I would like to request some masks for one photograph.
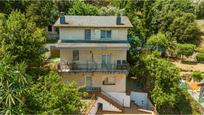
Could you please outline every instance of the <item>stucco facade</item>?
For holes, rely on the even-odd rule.
[[[101,38],[100,39],[101,30],[110,30],[112,31],[112,35],[111,40],[127,40],[127,36],[128,28],[60,28],[59,30],[60,40],[84,40],[85,36],[84,32],[86,29],[90,29],[91,31],[91,40],[100,40]]]
[[[108,54],[112,55],[111,56],[111,62],[112,64],[116,64],[116,61],[119,60],[126,60],[127,55],[127,51],[125,50],[97,50],[92,49],[88,50],[79,50],[79,61],[76,62],[78,62],[84,64],[82,63],[86,64],[88,61],[92,61],[92,55],[93,53],[93,58],[96,63],[100,63],[102,62],[101,55]],[[61,61],[68,62],[68,63],[73,61],[73,50],[61,49],[60,51],[60,55]]]
[[[91,76],[92,78],[92,87],[101,87],[104,91],[113,92],[118,92],[125,93],[126,89],[126,74],[109,73],[75,73],[69,74],[65,73],[61,73],[62,79],[63,77],[64,82],[69,82],[73,81],[77,83],[77,84],[81,86],[85,86],[86,84],[86,77],[87,77]],[[103,82],[107,77],[114,77],[115,79],[115,84],[113,85],[104,85]]]

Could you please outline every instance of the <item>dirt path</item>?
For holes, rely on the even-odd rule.
[[[175,64],[180,70],[181,68],[181,70],[186,72],[199,71],[204,73],[204,64],[199,63],[197,64],[186,64],[182,63],[179,61],[175,61],[171,63]]]

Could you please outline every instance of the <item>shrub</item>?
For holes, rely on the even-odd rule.
[[[204,53],[198,53],[196,56],[197,61],[204,61]]]
[[[192,72],[192,77],[200,81],[200,79],[201,81],[204,77],[201,72],[197,71],[193,71],[195,72]]]
[[[176,52],[178,56],[183,56],[181,55],[187,56],[187,57],[192,55],[195,49],[195,45],[191,44],[177,44],[176,48]]]

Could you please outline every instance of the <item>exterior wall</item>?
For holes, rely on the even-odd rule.
[[[138,105],[148,110],[153,110],[154,107],[150,100],[149,101],[147,93],[141,92],[134,92],[132,91],[130,95],[130,99],[133,101]]]
[[[98,97],[97,101],[98,103],[102,103],[103,105],[103,106],[102,110],[106,111],[110,111],[123,112],[108,102],[103,99],[99,97]]]
[[[115,50],[79,50],[79,62],[86,64],[87,62],[92,60],[92,54],[89,52],[92,51],[94,59],[97,63],[101,63],[101,55],[106,54],[111,54],[111,60],[112,64],[116,64],[116,61],[119,60],[126,60],[127,55],[127,51],[123,50],[122,51],[118,50],[117,51]],[[66,62],[72,62],[73,58],[73,50],[71,50],[61,49],[60,52],[61,61]]]
[[[118,92],[125,93],[126,91],[126,74],[118,74],[114,73],[116,74],[100,73],[94,73],[90,74],[80,73],[75,74],[77,73],[62,73],[62,77],[64,81],[65,82],[69,82],[74,81],[79,85],[85,85],[86,83],[86,76],[92,76],[92,87],[101,87],[104,91],[109,92]],[[104,81],[106,77],[108,77],[109,76],[114,76],[115,78],[115,83],[116,81],[115,85],[103,85],[103,81]]]
[[[130,96],[126,95],[126,93],[122,93],[112,92],[108,92],[108,94],[109,94],[118,100],[122,103],[123,103],[123,106],[126,107],[130,107]]]
[[[127,36],[128,30],[127,28],[60,28],[59,31],[60,39],[63,40],[85,40],[85,29],[91,29],[91,40],[100,40],[100,30],[111,30],[112,32],[112,40],[127,40]]]
[[[132,100],[137,104],[141,106],[143,106],[147,105],[147,93],[137,92],[131,92],[130,99],[131,97],[131,101]]]

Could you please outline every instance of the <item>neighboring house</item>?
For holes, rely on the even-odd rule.
[[[126,95],[126,77],[128,73],[127,51],[130,47],[127,37],[128,29],[132,27],[132,25],[127,16],[67,16],[61,15],[54,25],[54,26],[59,28],[59,39],[57,47],[60,49],[60,73],[65,83],[66,82],[75,81],[79,85],[84,85],[87,87],[81,90],[85,91],[90,92],[96,96],[93,106],[89,107],[90,111],[84,113],[91,114],[96,114],[100,107],[102,111],[107,111],[124,112],[126,108],[130,107],[131,105],[130,95]]]

